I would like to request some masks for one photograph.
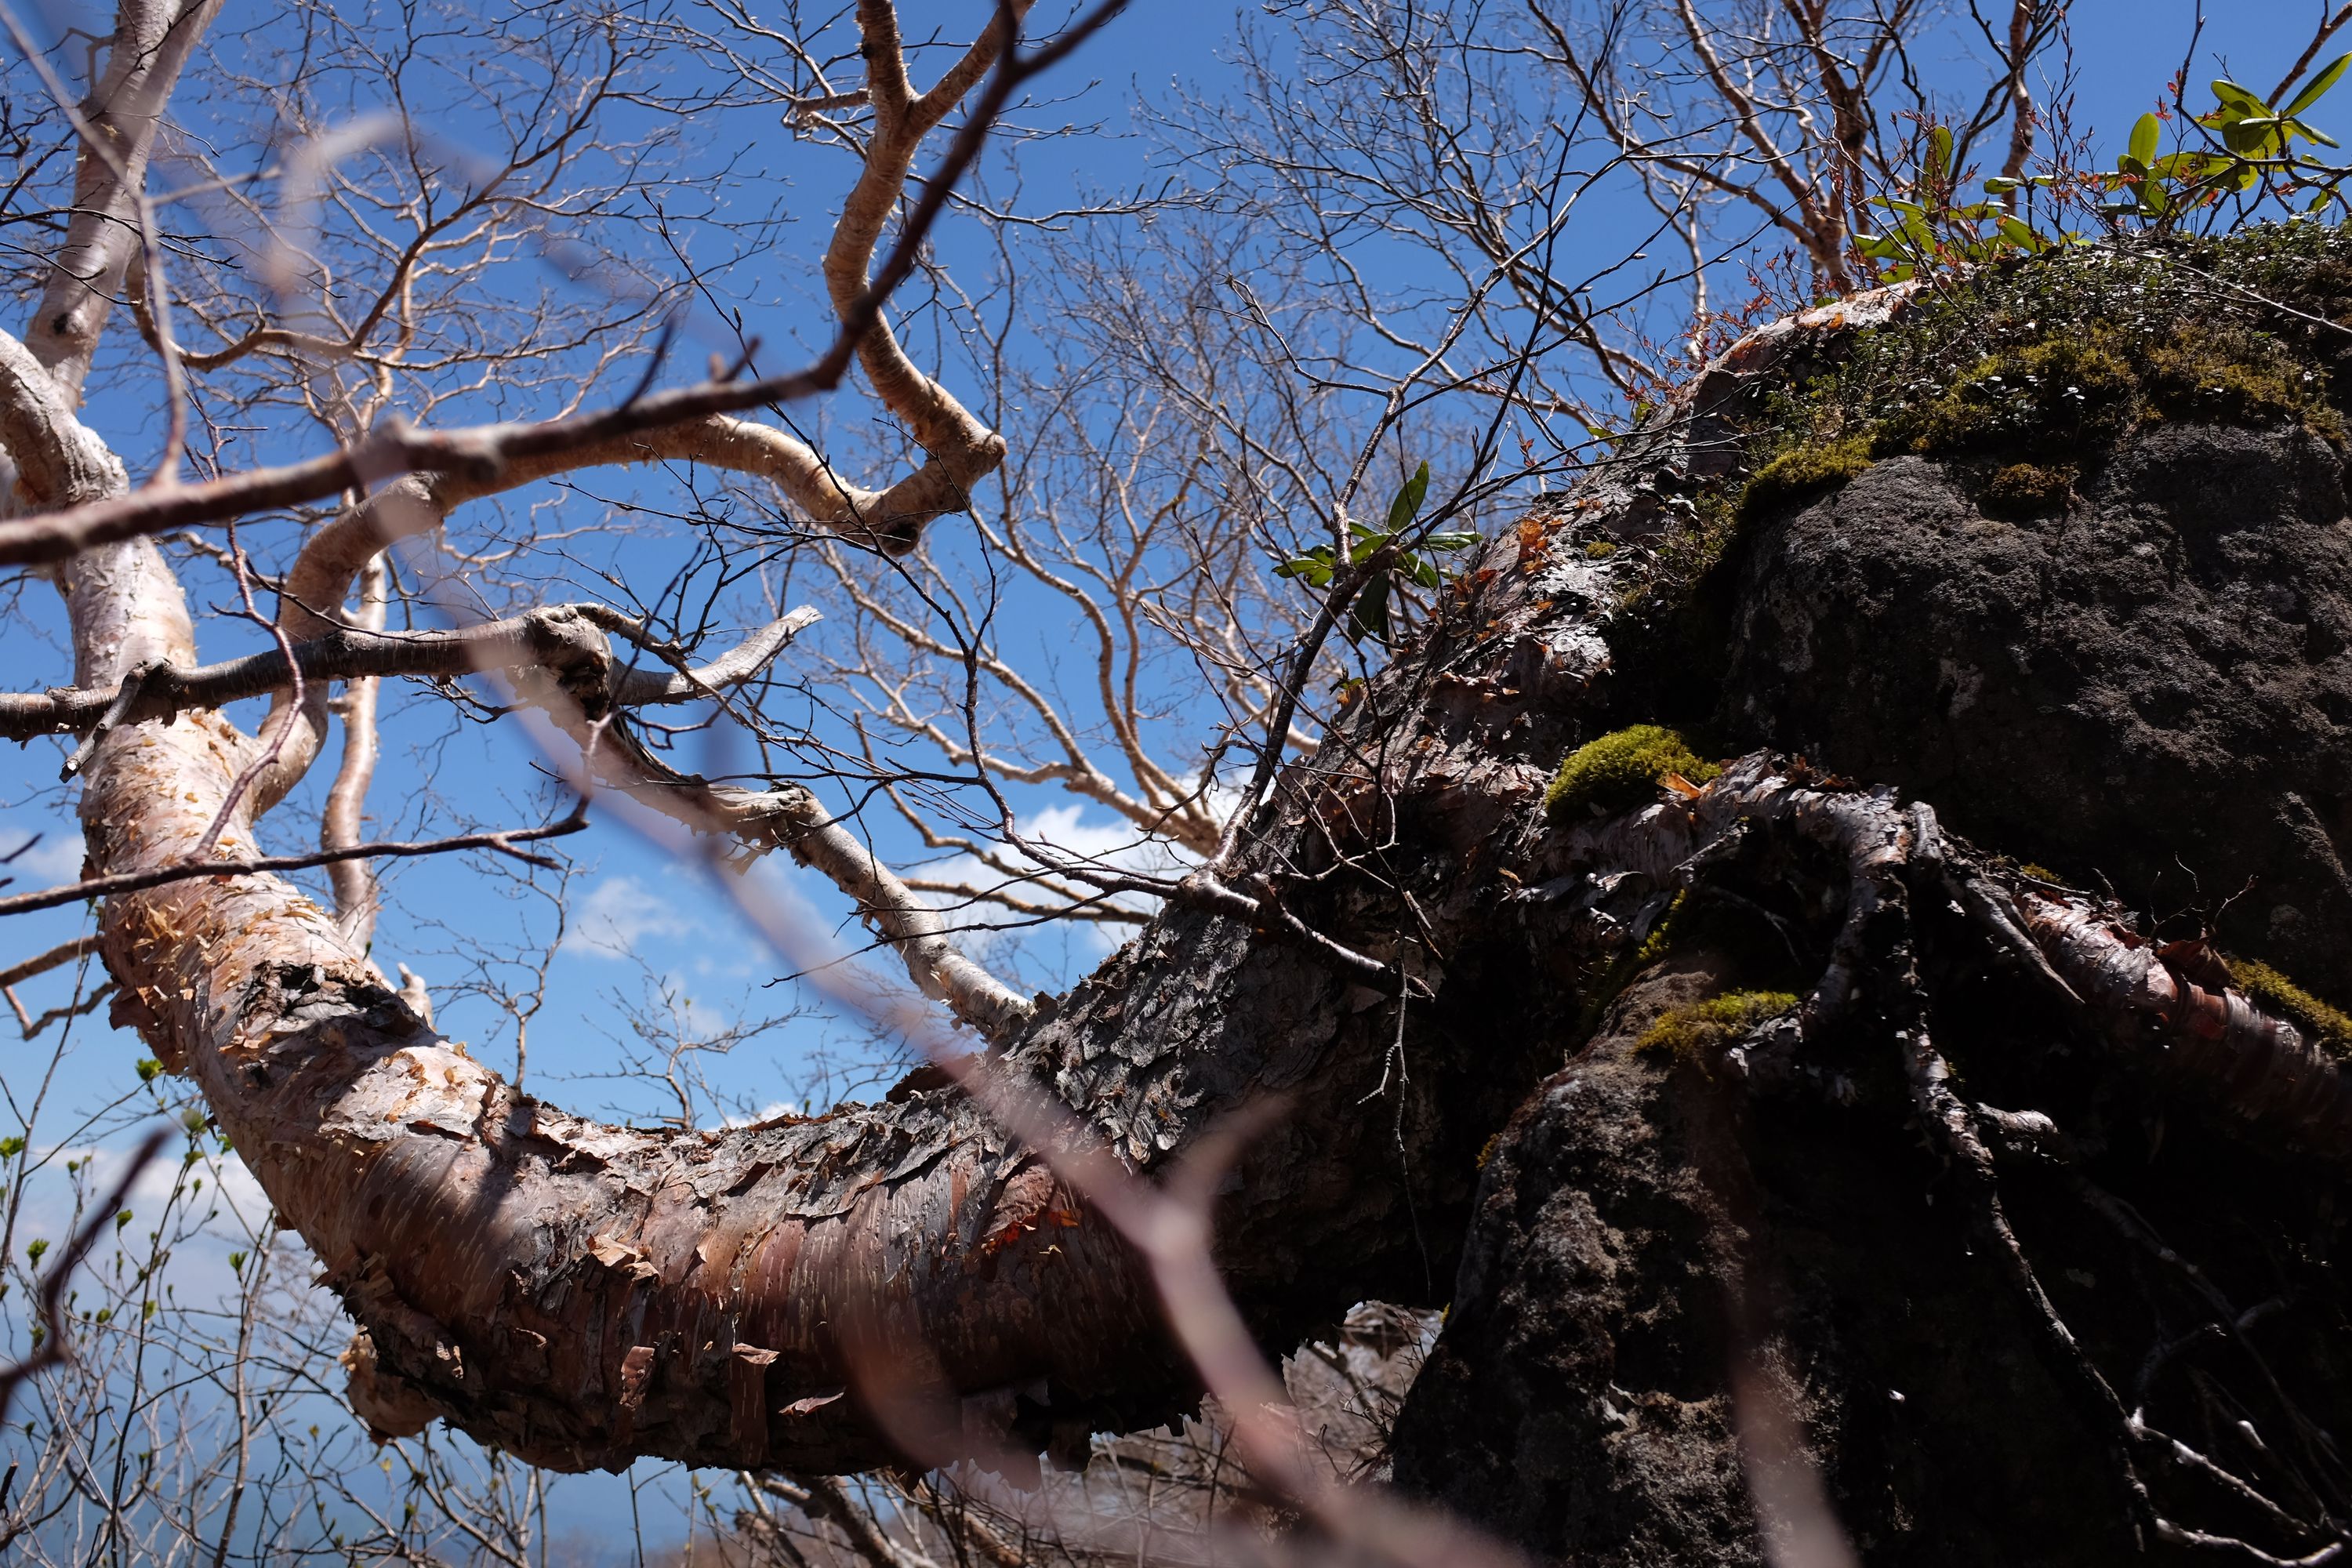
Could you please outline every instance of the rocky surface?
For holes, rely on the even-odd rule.
[[[2352,522],[2347,522],[2342,453],[2303,430],[2161,426],[2129,441],[2062,513],[2014,521],[1986,517],[1970,496],[1981,479],[1968,467],[1910,458],[1880,462],[1829,498],[1756,527],[1741,546],[1720,717],[1738,740],[1798,750],[1839,771],[1919,794],[1970,837],[2162,915],[2222,905],[2221,944],[2273,961],[2320,991],[2342,994],[2352,973],[2352,883],[2344,860],[2352,835]]]
[[[1914,974],[1969,1104],[2042,1114],[2069,1137],[2065,1160],[2005,1160],[2000,1195],[2041,1289],[2121,1406],[2107,1419],[2055,1367],[2045,1326],[1966,1223],[1964,1188],[1924,1137],[1895,1066],[1901,1041],[1862,1022],[1807,1042],[1815,1075],[1801,1090],[1761,1094],[1637,1042],[1662,1010],[1733,985],[1805,986],[1840,900],[1800,850],[1759,851],[1732,884],[1779,923],[1678,933],[1664,963],[1633,981],[1498,1139],[1485,1167],[1449,1320],[1393,1435],[1398,1479],[1552,1561],[1585,1564],[1765,1563],[1767,1530],[1805,1523],[1756,1506],[1755,1465],[1778,1458],[1806,1477],[1864,1563],[2089,1565],[2194,1553],[2155,1539],[2149,1510],[2296,1558],[2332,1538],[2285,1526],[2218,1476],[2226,1468],[2307,1512],[2341,1514],[2352,1487],[2337,1445],[2352,1406],[2339,1178],[2283,1151],[2232,1142],[2179,1093],[2097,1053],[2066,1009],[1927,907]],[[1948,828],[2131,906],[2159,938],[2196,937],[2213,920],[2220,947],[2274,963],[2321,994],[2352,993],[2352,541],[2342,451],[2308,430],[2158,423],[2095,455],[2063,510],[2021,518],[1981,504],[1995,461],[1890,458],[1814,501],[1751,519],[1686,604],[1610,630],[1616,668],[1595,697],[1609,723],[1677,721],[1728,752],[1765,745],[1931,803]],[[1575,532],[1638,546],[1723,474],[1668,452],[1645,473],[1611,479],[1570,514]],[[2136,1504],[2122,1477],[2126,1409],[2215,1462],[2204,1470],[2150,1438],[2132,1451],[2155,1500]],[[1744,1423],[1734,1372],[1792,1424],[1780,1450]]]

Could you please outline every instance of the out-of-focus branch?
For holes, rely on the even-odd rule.
[[[160,1127],[149,1134],[131,1158],[124,1173],[106,1199],[91,1214],[63,1251],[41,1286],[38,1310],[46,1330],[37,1349],[22,1360],[0,1369],[0,1420],[7,1416],[17,1389],[29,1376],[68,1360],[73,1353],[61,1313],[66,1285],[100,1236],[111,1226],[133,1184],[158,1154],[170,1131]]]
[[[99,936],[93,933],[68,941],[36,956],[0,971],[0,988],[12,988],[25,981],[100,951]]]
[[[25,981],[68,963],[77,962],[100,951],[100,938],[94,933],[66,942],[44,952],[0,971],[0,996],[5,996],[18,1022],[23,1037],[30,1041],[50,1024],[63,1018],[85,1015],[102,1003],[111,992],[111,983],[101,983],[80,999],[48,1009],[36,1018],[17,997],[15,987]]]
[[[46,1010],[37,1016],[30,1014],[11,988],[4,993],[17,1018],[23,1037],[28,1041],[37,1037],[49,1025],[65,1019],[86,1016],[109,1000],[115,989],[110,980],[98,984],[79,999]]]

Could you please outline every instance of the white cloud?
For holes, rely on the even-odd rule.
[[[12,814],[0,818],[0,855],[6,855],[37,837],[37,841],[0,868],[0,875],[14,875],[21,888],[72,881],[79,878],[85,850],[78,824],[68,821]]]
[[[601,881],[582,903],[576,922],[565,937],[563,947],[610,956],[630,956],[648,938],[682,937],[695,933],[699,924],[665,897],[632,877],[619,876]]]
[[[136,1178],[122,1203],[135,1216],[128,1226],[103,1231],[83,1269],[108,1269],[118,1251],[138,1265],[151,1246],[150,1230],[168,1225],[173,1262],[169,1275],[183,1300],[194,1300],[236,1289],[227,1254],[252,1247],[256,1235],[266,1235],[271,1205],[257,1182],[235,1152],[192,1166],[183,1165],[184,1142],[173,1138]],[[71,1235],[75,1223],[75,1186],[78,1180],[86,1203],[92,1205],[113,1190],[135,1150],[129,1144],[46,1149],[46,1162],[26,1182],[16,1229],[19,1244],[40,1238],[58,1247]],[[66,1171],[68,1161],[80,1167],[79,1179]]]
[[[1019,820],[1021,836],[1099,868],[1161,878],[1181,877],[1197,863],[1197,858],[1169,841],[1147,837],[1122,817],[1090,817],[1085,802],[1068,802],[1047,806]],[[925,879],[957,880],[985,890],[1005,881],[1003,873],[967,855],[923,869]],[[1098,955],[1108,953],[1131,933],[1131,927],[1108,922],[1077,922],[1071,935],[1079,951]],[[984,925],[997,923],[990,905],[980,904],[950,911],[953,923]],[[1142,910],[1151,910],[1153,900],[1132,894],[1117,896],[1116,902]],[[947,901],[940,894],[931,894],[934,905]]]

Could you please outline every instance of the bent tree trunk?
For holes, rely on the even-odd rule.
[[[1007,1038],[987,1072],[1059,1103],[1137,1173],[1156,1179],[1223,1114],[1279,1095],[1285,1116],[1247,1148],[1216,1212],[1219,1258],[1251,1324],[1277,1350],[1366,1296],[1453,1306],[1394,1439],[1400,1479],[1540,1552],[1584,1562],[1752,1563],[1825,1501],[1870,1562],[2098,1562],[2225,1538],[2289,1557],[2326,1548],[2352,1504],[2333,1426],[2347,1393],[2336,1201],[2352,1103],[2315,1024],[2252,1002],[2209,945],[2157,948],[2065,879],[2137,879],[2179,857],[2212,891],[2264,873],[2231,941],[2330,982],[2351,943],[2341,862],[2352,591],[2339,453],[2303,430],[2165,427],[2126,440],[2060,514],[1989,519],[1968,463],[1897,457],[1814,505],[1750,517],[1731,552],[1686,594],[1659,585],[1682,494],[1719,490],[1722,421],[1848,319],[1836,313],[1747,343],[1668,414],[1616,476],[1500,539],[1279,793],[1281,810],[1236,869],[1307,926],[1412,978],[1410,1000],[1338,968],[1290,927],[1179,907]],[[1160,1421],[1194,1395],[1130,1251],[1043,1163],[951,1089],[724,1132],[656,1133],[587,1123],[515,1091],[417,1017],[320,910],[273,877],[184,880],[108,901],[102,931],[124,1018],[184,1073],[365,1331],[352,1352],[354,1404],[387,1434],[443,1418],[530,1460],[575,1469],[657,1454],[700,1464],[850,1469],[993,1438],[1029,1447]],[[189,714],[110,731],[85,772],[91,869],[129,871],[191,855],[257,746],[215,715]],[[195,662],[179,589],[152,547],[133,542],[78,559],[68,573],[81,685],[104,687],[150,659]],[[1707,720],[1722,752],[1751,752],[1718,780],[1548,809],[1545,786],[1571,750],[1629,721]],[[1953,831],[2059,870],[1990,859]],[[241,806],[223,847],[250,844]]]

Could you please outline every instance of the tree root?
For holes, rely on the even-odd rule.
[[[2048,1114],[1969,1105],[1929,1031],[1930,994],[1921,971],[1915,900],[1948,905],[1993,953],[2032,974],[2126,1072],[2168,1094],[2221,1110],[2221,1126],[2266,1151],[2334,1172],[2352,1160],[2352,1080],[2291,1022],[2264,1014],[2197,945],[2152,943],[2115,903],[2021,876],[1944,834],[1928,806],[1820,778],[1760,752],[1737,761],[1709,787],[1576,830],[1565,848],[1571,868],[1582,871],[1580,903],[1606,931],[1609,905],[1651,910],[1664,889],[1696,890],[1773,855],[1817,868],[1823,851],[1839,865],[1822,902],[1843,912],[1814,986],[1793,1014],[1760,1026],[1723,1053],[1720,1066],[1755,1089],[1784,1084],[1821,1066],[1804,1059],[1834,1037],[1894,1041],[1911,1113],[1966,1206],[1970,1230],[2031,1331],[2042,1362],[2084,1427],[2105,1448],[2119,1502],[2140,1542],[2261,1564],[2318,1564],[2352,1560],[2352,1504],[2331,1438],[2304,1413],[2244,1332],[2266,1310],[2241,1312],[2197,1266],[2171,1250],[2132,1206],[2079,1173],[2077,1146]],[[2142,1366],[2135,1405],[2129,1407],[2050,1298],[2005,1210],[1999,1153],[2009,1161],[2062,1172],[2066,1191],[2183,1284],[2202,1320],[2188,1333],[2161,1338]],[[2294,1429],[2290,1453],[2273,1450],[2232,1402],[2218,1415],[2256,1462],[2234,1468],[2148,1422],[2147,1388],[2180,1352],[2209,1338],[2232,1345],[2253,1369],[2256,1384]],[[2252,1533],[2286,1543],[2284,1556],[2226,1530],[2196,1528],[2167,1514],[2152,1485],[2161,1476],[2166,1496],[2205,1495]],[[1759,900],[1724,890],[1723,905],[1769,916],[1778,939],[1798,952],[1790,924]],[[1788,874],[1811,889],[1818,876]]]

